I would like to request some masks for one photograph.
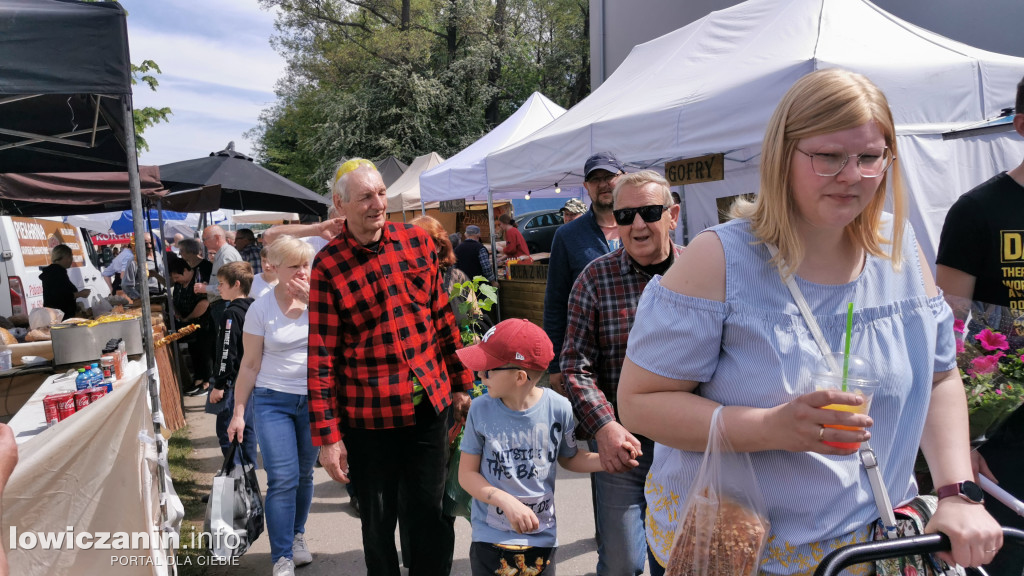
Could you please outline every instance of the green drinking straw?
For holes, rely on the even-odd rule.
[[[849,367],[850,350],[852,335],[852,326],[853,320],[854,302],[848,303],[846,329],[846,337],[844,349],[844,359],[842,379],[842,391],[847,391],[846,381],[847,382]]]

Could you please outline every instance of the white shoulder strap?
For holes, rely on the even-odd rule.
[[[865,468],[878,510],[888,537],[896,538],[896,521],[892,505],[883,481],[878,463],[868,441],[862,443],[862,447],[860,451],[860,459]],[[796,282],[794,273],[784,278],[784,282],[791,293],[813,337],[818,345],[832,372],[839,374],[841,370],[832,355],[830,347],[824,337],[803,294]],[[773,258],[777,256],[778,250],[774,244],[765,243]],[[784,261],[779,260],[779,269],[785,268]]]

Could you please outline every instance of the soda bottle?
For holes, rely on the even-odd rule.
[[[103,369],[103,381],[102,385],[108,392],[112,392],[112,386],[114,378],[111,369],[112,367],[105,366]]]
[[[76,388],[79,390],[83,390],[91,387],[91,375],[86,373],[85,368],[78,368],[78,375],[75,380],[76,384]]]

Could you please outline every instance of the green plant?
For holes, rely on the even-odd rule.
[[[457,305],[457,317],[461,319],[459,326],[463,345],[470,345],[483,335],[487,326],[484,322],[484,316],[481,311],[490,311],[492,307],[498,303],[497,289],[489,284],[486,277],[477,276],[465,282],[456,282],[452,284],[449,294],[449,299]]]

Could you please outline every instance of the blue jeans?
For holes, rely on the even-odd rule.
[[[252,401],[258,441],[267,475],[267,485],[265,503],[266,524],[271,547],[272,563],[283,557],[291,558],[293,537],[297,533],[304,533],[313,494],[313,468],[318,452],[312,444],[306,395],[289,394],[265,388],[256,388],[253,392]]]
[[[633,576],[643,574],[647,552],[647,546],[644,521],[647,507],[644,491],[645,481],[653,459],[654,446],[650,440],[641,439],[643,455],[638,460],[641,465],[627,472],[615,474],[601,472],[593,474],[597,506],[596,510],[597,530],[599,534],[597,575],[602,576]],[[592,439],[588,443],[591,451],[597,452],[597,441]]]

